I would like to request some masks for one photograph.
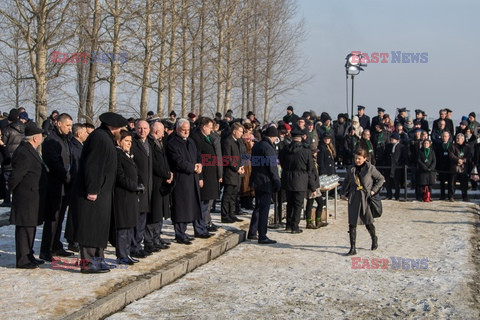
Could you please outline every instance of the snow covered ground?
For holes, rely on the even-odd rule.
[[[217,259],[195,270],[181,279],[131,304],[108,319],[321,319],[479,319],[479,306],[475,304],[474,295],[478,295],[478,274],[472,255],[478,256],[478,250],[471,240],[478,220],[478,206],[470,203],[457,202],[453,203],[436,201],[432,203],[384,201],[384,214],[376,223],[380,249],[371,252],[369,235],[363,226],[359,226],[357,239],[358,253],[355,257],[343,256],[348,250],[348,240],[345,201],[341,201],[337,220],[331,219],[328,227],[317,230],[305,230],[302,234],[294,235],[278,230],[271,230],[268,236],[279,241],[277,245],[263,246],[251,241],[246,241]]]

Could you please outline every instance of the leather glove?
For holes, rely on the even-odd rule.
[[[141,183],[137,186],[137,193],[143,194],[145,190],[145,186]]]

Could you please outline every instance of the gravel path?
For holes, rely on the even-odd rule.
[[[478,221],[478,205],[460,202],[451,203],[435,201],[430,203],[384,201],[384,216],[376,221],[376,225],[379,238],[379,250],[370,251],[370,238],[364,226],[358,226],[357,237],[358,254],[355,258],[343,256],[348,250],[348,238],[346,216],[346,201],[340,201],[338,220],[331,219],[328,227],[317,230],[305,230],[302,234],[294,235],[278,230],[271,230],[268,236],[279,241],[275,246],[264,246],[247,241],[212,262],[197,269],[176,282],[157,291],[130,305],[108,319],[352,319],[383,319],[387,318],[410,319],[479,319],[479,308],[475,301],[479,293],[478,272],[474,260],[478,261],[478,252],[475,226]],[[370,268],[374,263],[380,261],[378,269]],[[389,262],[383,270],[383,259]]]

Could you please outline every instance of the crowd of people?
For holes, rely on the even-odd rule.
[[[118,263],[131,265],[159,250],[170,249],[171,242],[161,237],[164,219],[172,219],[176,243],[189,246],[195,238],[208,239],[220,228],[212,222],[211,213],[220,201],[221,222],[226,224],[241,221],[242,209],[254,209],[247,237],[261,244],[277,243],[267,236],[268,215],[273,198],[280,204],[286,202],[286,230],[294,234],[303,232],[300,227],[301,211],[305,212],[307,229],[317,229],[327,225],[323,208],[324,200],[319,183],[319,176],[335,174],[337,169],[348,166],[357,170],[348,171],[343,191],[356,205],[349,209],[350,236],[355,235],[356,222],[362,220],[372,237],[372,250],[378,246],[372,219],[359,209],[365,200],[354,191],[364,189],[377,194],[385,181],[387,199],[400,199],[400,188],[407,188],[404,171],[408,167],[410,187],[414,189],[418,200],[431,201],[431,185],[440,182],[440,200],[454,201],[455,184],[459,181],[463,200],[468,201],[467,190],[470,182],[473,189],[477,188],[479,153],[479,126],[474,112],[463,118],[459,126],[454,126],[449,109],[441,109],[431,129],[422,110],[415,110],[415,120],[408,117],[406,108],[399,109],[393,120],[382,108],[378,108],[378,115],[370,119],[365,113],[365,107],[358,105],[358,114],[350,120],[348,115],[340,113],[335,121],[326,113],[304,112],[300,118],[289,105],[282,120],[262,125],[251,110],[245,118],[235,118],[231,109],[224,115],[216,113],[214,119],[189,113],[187,119],[178,118],[173,110],[167,119],[160,119],[150,111],[146,119],[127,119],[116,113],[106,112],[99,117],[101,124],[96,129],[92,124],[74,123],[70,114],[53,111],[41,127],[31,120],[24,109],[14,109],[0,122],[1,138],[0,142],[1,168],[0,195],[4,200],[1,206],[11,206],[11,223],[16,225],[16,264],[18,268],[36,268],[42,263],[79,252],[82,260],[81,273],[107,273],[112,266],[105,261],[103,251],[109,242],[115,246]],[[37,225],[44,226],[39,260],[34,257],[33,244]],[[61,236],[66,218],[65,237],[68,243],[67,251],[63,246]],[[194,230],[193,236],[185,232],[191,222]],[[349,254],[355,254],[354,240]],[[102,263],[93,265],[94,259]]]

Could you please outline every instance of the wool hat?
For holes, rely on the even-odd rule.
[[[278,137],[278,131],[276,127],[275,126],[271,126],[267,128],[265,132],[265,136],[270,137]]]
[[[400,140],[400,136],[397,132],[393,132],[390,137],[392,139],[398,140],[398,141]]]
[[[287,109],[288,110],[293,112],[293,107],[292,106],[288,106]]]
[[[128,123],[127,119],[126,119],[122,116],[116,113],[112,112],[106,112],[99,116],[100,121],[106,125],[117,128],[125,127]]]
[[[19,114],[17,109],[16,108],[12,108],[14,109],[11,109],[8,117],[8,121],[12,121],[13,122],[17,120],[18,120]]]
[[[470,116],[476,118],[476,113],[474,112],[470,112],[469,114],[469,118]]]
[[[25,127],[25,135],[26,137],[31,136],[38,134],[42,134],[45,132],[35,124],[33,123],[29,124]]]
[[[26,112],[21,112],[20,114],[19,112],[18,118],[21,119],[28,121],[29,119],[28,113]]]
[[[304,135],[305,134],[304,131],[297,127],[295,127],[291,132],[291,136],[294,137],[300,137]]]

